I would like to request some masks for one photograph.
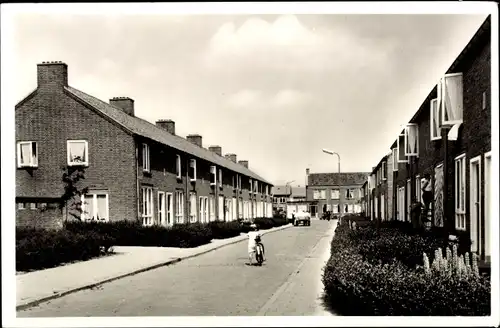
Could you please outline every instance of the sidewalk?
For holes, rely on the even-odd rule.
[[[43,302],[85,289],[92,288],[101,284],[135,274],[171,264],[215,250],[225,246],[243,241],[247,239],[246,233],[236,237],[212,241],[211,243],[194,248],[146,247],[132,247],[118,246],[114,247],[115,254],[91,260],[23,274],[16,275],[16,311],[31,307]],[[283,226],[261,231],[262,235],[289,228],[290,224]]]

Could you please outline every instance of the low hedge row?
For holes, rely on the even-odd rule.
[[[322,279],[325,287],[324,293],[327,304],[341,315],[385,315],[408,316],[430,315],[451,316],[482,316],[490,314],[490,296],[491,290],[490,281],[484,277],[474,277],[464,278],[426,275],[422,270],[415,269],[413,265],[418,265],[416,258],[423,256],[423,251],[432,248],[432,242],[421,236],[408,236],[396,230],[382,232],[370,226],[355,232],[351,231],[347,223],[343,223],[338,226],[331,245],[331,256],[325,267]],[[404,261],[403,256],[410,256],[412,260]],[[435,253],[433,248],[427,255]],[[437,245],[440,241],[434,241]],[[431,242],[429,246],[425,242]]]
[[[91,258],[99,256],[113,245],[113,241],[107,237],[94,232],[84,233],[77,233],[65,230],[54,231],[36,228],[16,228],[16,271],[22,271],[35,270],[53,267],[65,263],[87,260]]]

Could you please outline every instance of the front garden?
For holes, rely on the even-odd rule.
[[[191,224],[179,224],[171,227],[153,226],[143,226],[137,222],[126,221],[108,222],[93,222],[67,221],[61,230],[50,230],[35,228],[16,227],[16,271],[22,271],[39,270],[77,261],[82,261],[111,253],[112,246],[131,246],[170,247],[191,248],[210,243],[212,239],[224,239],[238,236],[251,230],[249,222],[223,222],[217,221],[206,224],[195,223]],[[252,221],[262,229],[269,229],[287,224],[286,219],[280,218],[257,218]]]
[[[479,275],[477,257],[465,252],[467,242],[463,239],[457,244],[444,248],[447,242],[436,233],[415,233],[403,223],[395,222],[381,223],[377,226],[374,222],[360,224],[364,220],[344,218],[338,226],[331,244],[331,256],[325,267],[322,279],[325,287],[324,300],[331,309],[341,315],[371,316],[376,315],[411,316],[490,316],[490,299],[491,289],[489,276]]]

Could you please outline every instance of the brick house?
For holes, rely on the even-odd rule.
[[[429,94],[413,117],[397,137],[391,148],[393,171],[391,175],[394,179],[392,185],[393,217],[402,221],[410,221],[410,207],[412,203],[422,201],[421,183],[425,174],[430,174],[432,183],[434,199],[428,214],[432,226],[444,228],[450,235],[469,235],[472,241],[471,251],[478,253],[483,261],[489,262],[491,256],[489,223],[493,217],[490,211],[491,199],[491,27],[490,17],[488,17],[465,48]]]
[[[62,179],[63,170],[71,171],[83,167],[85,178],[80,184],[90,189],[83,197],[83,218],[107,221],[126,220],[139,220],[145,225],[158,224],[168,226],[179,223],[203,222],[272,216],[270,189],[273,185],[250,170],[247,161],[237,161],[234,154],[222,155],[221,146],[203,148],[201,135],[193,134],[183,138],[175,134],[175,122],[168,120],[160,120],[153,124],[135,116],[134,100],[126,97],[113,98],[107,103],[89,95],[68,85],[68,66],[61,62],[37,64],[37,89],[17,104],[15,110],[17,152],[16,191],[16,225],[33,225],[58,228],[68,216],[68,206],[62,209],[57,206],[64,191]]]
[[[383,221],[387,220],[389,211],[388,206],[389,193],[388,186],[389,185],[388,180],[387,163],[390,156],[386,155],[379,162],[372,170],[370,175],[374,181],[374,185],[371,191],[371,200],[374,204],[370,206],[372,210],[371,219],[379,219]]]
[[[310,210],[311,213],[315,212],[321,217],[325,211],[330,211],[335,215],[340,215],[346,213],[361,213],[361,209],[362,187],[370,173],[354,172],[347,172],[345,173],[310,173],[308,176],[308,184],[306,188],[306,200],[312,202],[316,202],[316,204],[311,206],[316,206],[316,208]]]
[[[290,197],[292,193],[292,187],[289,185],[282,185],[278,186],[273,186],[272,189],[273,209],[276,210],[281,210],[286,211],[286,204]]]

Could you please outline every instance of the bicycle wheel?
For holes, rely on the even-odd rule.
[[[262,248],[260,245],[257,245],[256,250],[256,260],[259,265],[261,265],[263,263],[263,259]]]

